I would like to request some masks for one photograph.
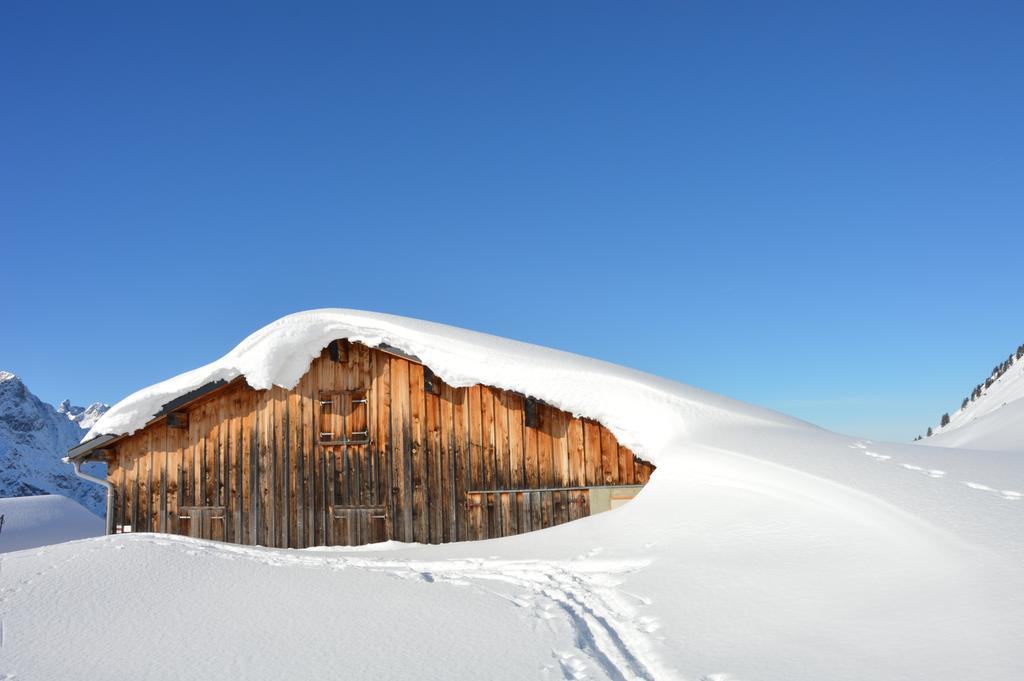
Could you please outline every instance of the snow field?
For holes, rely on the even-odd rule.
[[[253,387],[294,383],[326,342],[338,337],[393,345],[418,356],[453,386],[480,382],[533,395],[564,409],[600,420],[627,446],[659,467],[644,490],[623,508],[543,531],[497,540],[430,546],[391,543],[353,549],[272,550],[153,535],[107,537],[6,554],[0,563],[0,599],[5,637],[1,672],[23,679],[63,679],[70,675],[131,678],[336,678],[340,667],[352,679],[678,679],[799,681],[889,679],[1018,681],[1024,677],[1024,502],[1024,460],[1013,453],[872,442],[838,435],[788,417],[604,362],[424,322],[344,310],[320,310],[284,318],[254,334],[219,361],[134,394],[111,409],[95,426],[92,434],[137,429],[162,403],[210,380],[244,375]],[[95,656],[84,643],[98,639],[117,653]]]

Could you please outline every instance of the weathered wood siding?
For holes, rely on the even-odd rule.
[[[356,545],[388,539],[433,543],[511,535],[559,524],[589,515],[589,486],[645,484],[654,468],[617,442],[613,434],[597,422],[579,418],[519,394],[481,385],[464,388],[449,387],[418,362],[359,344],[340,341],[323,351],[294,389],[253,390],[239,379],[186,405],[180,428],[162,418],[113,445],[108,474],[116,489],[115,524],[137,531],[166,532],[242,543],[295,548],[318,545]]]

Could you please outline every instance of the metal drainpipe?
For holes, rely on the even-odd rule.
[[[80,469],[81,461],[77,459],[69,461],[66,457],[64,461],[73,465],[75,474],[79,477],[88,481],[102,485],[106,488],[106,534],[110,535],[114,533],[114,515],[113,510],[114,494],[113,485],[108,481],[85,473]]]

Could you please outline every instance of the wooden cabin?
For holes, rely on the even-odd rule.
[[[620,445],[609,430],[595,421],[575,417],[529,396],[484,385],[456,388],[447,385],[418,359],[387,346],[373,347],[340,339],[328,345],[293,389],[254,390],[242,379],[210,384],[172,401],[142,429],[130,435],[93,440],[70,450],[70,459],[105,461],[115,493],[111,525],[119,532],[162,532],[248,544],[299,548],[317,545],[355,545],[387,540],[432,543],[500,537],[553,526],[605,510],[631,498],[648,480],[654,467]]]

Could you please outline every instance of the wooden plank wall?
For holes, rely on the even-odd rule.
[[[114,524],[138,531],[174,533],[240,543],[297,548],[320,545],[352,545],[387,539],[433,543],[504,536],[555,525],[589,515],[589,486],[645,484],[654,468],[617,443],[613,434],[600,424],[530,400],[537,426],[527,425],[527,397],[481,384],[464,389],[448,386],[416,362],[359,344],[343,343],[336,362],[326,348],[294,389],[252,390],[240,379],[187,406],[187,429],[170,427],[162,419],[118,443],[107,473],[117,492]],[[361,430],[369,431],[369,444],[344,443]],[[364,396],[366,405],[352,404]]]

